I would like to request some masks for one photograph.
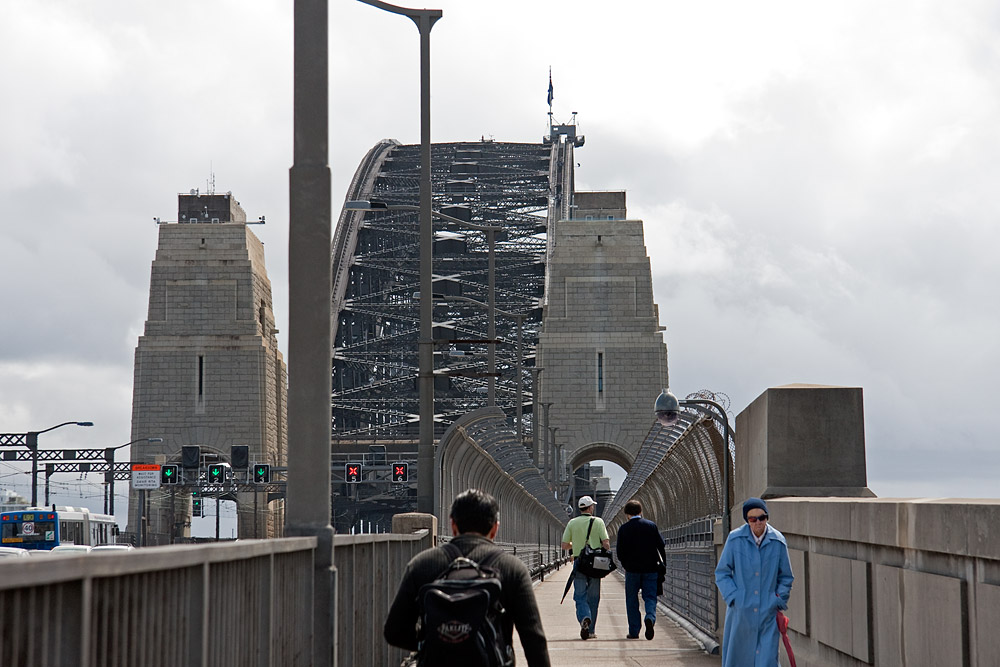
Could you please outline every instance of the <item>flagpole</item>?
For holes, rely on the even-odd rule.
[[[552,74],[552,69],[550,65],[549,72],[549,84],[548,89],[547,100],[549,108],[549,113],[548,111],[550,126],[550,138],[552,134],[553,122],[552,102],[554,95],[553,89]]]

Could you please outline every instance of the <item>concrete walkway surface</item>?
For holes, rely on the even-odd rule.
[[[551,573],[535,589],[553,667],[569,666],[576,667],[606,666],[624,667],[718,667],[721,663],[719,656],[708,656],[694,639],[668,618],[658,614],[653,640],[646,640],[640,631],[640,639],[625,639],[628,631],[624,599],[624,581],[615,573],[602,580],[601,599],[598,616],[596,637],[585,641],[580,639],[571,589],[561,606],[560,601],[571,568],[565,565],[559,571]],[[517,656],[517,665],[523,667],[527,664],[515,630],[514,644]]]

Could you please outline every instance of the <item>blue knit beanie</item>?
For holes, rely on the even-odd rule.
[[[759,498],[753,497],[746,500],[743,505],[743,517],[746,522],[748,512],[752,509],[757,508],[763,510],[767,515],[768,510],[765,502]]]

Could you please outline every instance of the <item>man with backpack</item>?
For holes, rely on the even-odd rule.
[[[499,504],[490,494],[471,488],[458,495],[452,504],[450,516],[453,539],[444,545],[418,553],[408,564],[384,625],[383,635],[390,644],[414,651],[414,665],[454,664],[463,667],[504,667],[515,664],[511,637],[516,626],[529,667],[549,667],[549,659],[546,642],[529,572],[521,560],[493,544],[499,525]]]
[[[568,522],[564,531],[561,546],[563,550],[572,550],[573,559],[578,559],[585,546],[596,548],[610,549],[610,541],[606,526],[602,519],[594,516],[596,502],[589,496],[582,496],[577,503],[581,514]],[[574,589],[573,598],[575,603],[577,619],[580,624],[580,637],[585,640],[596,637],[596,623],[600,598],[601,579],[587,575],[577,569],[578,562],[575,560],[572,576]]]

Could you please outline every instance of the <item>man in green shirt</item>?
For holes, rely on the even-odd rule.
[[[583,640],[596,637],[596,623],[600,598],[600,579],[589,577],[577,571],[575,560],[583,550],[585,543],[596,549],[601,546],[610,550],[609,536],[603,519],[594,516],[596,502],[589,496],[582,496],[578,502],[581,515],[570,520],[564,530],[561,546],[563,550],[571,550],[574,558],[573,585],[577,619],[581,626],[580,635]],[[589,540],[587,537],[589,528]]]

